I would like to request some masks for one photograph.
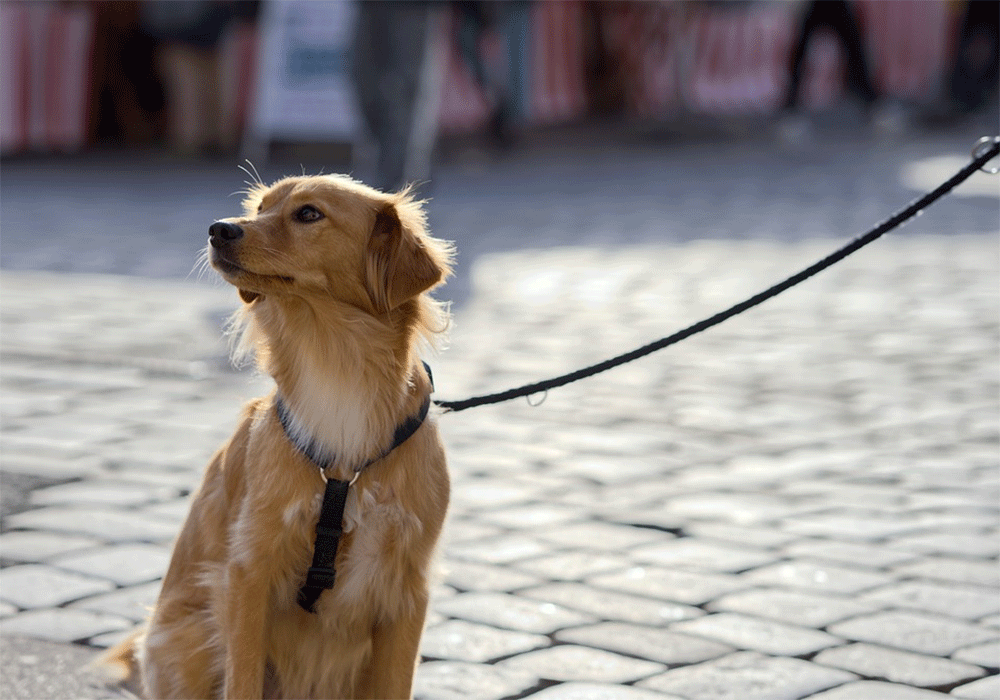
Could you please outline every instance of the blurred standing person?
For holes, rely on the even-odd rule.
[[[241,19],[251,20],[255,17],[259,3],[254,1],[224,0],[147,0],[140,4],[140,21],[144,30],[157,41],[157,61],[164,87],[166,100],[169,144],[174,151],[183,155],[230,152],[236,148],[237,133],[230,121],[224,97],[227,86],[223,85],[219,46],[225,32],[233,21]]]
[[[983,106],[998,90],[998,64],[1000,57],[1000,4],[995,0],[967,0],[949,83],[950,95],[953,105],[962,113],[970,113]]]
[[[362,117],[377,152],[373,157],[363,151],[356,159],[357,173],[371,185],[384,191],[395,191],[409,184],[417,184],[429,178],[441,91],[443,38],[440,7],[430,2],[395,2],[391,0],[366,0],[358,4],[358,13],[353,40],[351,73]]]
[[[481,0],[457,0],[454,4],[457,16],[459,49],[472,75],[483,94],[490,111],[489,122],[490,135],[501,148],[512,146],[515,126],[524,118],[524,100],[526,93],[527,44],[530,2],[526,0],[485,1]],[[484,56],[482,42],[490,32],[498,32],[503,43],[506,55],[502,61],[496,56]]]
[[[791,56],[789,67],[789,82],[783,105],[786,136],[793,140],[803,137],[804,127],[797,116],[801,83],[806,54],[814,34],[823,29],[832,30],[845,53],[847,62],[847,88],[863,102],[866,113],[871,114],[878,98],[872,79],[871,65],[857,18],[846,0],[810,0],[804,8],[797,42]]]

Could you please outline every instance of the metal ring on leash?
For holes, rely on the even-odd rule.
[[[977,141],[972,150],[972,155],[973,159],[977,159],[985,153],[985,148],[993,144],[1000,144],[1000,136],[984,136]],[[982,166],[978,169],[985,173],[993,175],[1000,173],[1000,167],[988,168]]]
[[[548,390],[546,388],[542,393],[541,397],[533,401],[532,399],[532,395],[525,396],[526,401],[530,407],[537,407],[544,403],[547,398],[548,394]]]

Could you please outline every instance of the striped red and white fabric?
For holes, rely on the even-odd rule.
[[[257,78],[258,32],[250,23],[239,23],[225,33],[220,46],[222,82],[227,91],[223,101],[226,117],[234,133],[242,134],[248,123],[250,112],[254,103],[254,94]]]
[[[584,9],[581,0],[562,0],[558,2],[536,2],[530,12],[528,85],[525,100],[525,120],[531,124],[549,124],[569,121],[583,117],[589,108],[584,73]],[[446,132],[467,132],[482,128],[489,115],[489,108],[485,98],[475,81],[458,47],[455,35],[457,27],[453,16],[446,63],[439,127]],[[491,46],[488,40],[484,50],[501,51],[501,46]]]
[[[873,65],[875,87],[879,93],[892,97],[925,101],[936,95],[952,55],[957,28],[957,18],[944,0],[928,0],[917,2],[910,0],[856,0],[855,6]]]
[[[446,133],[466,133],[476,131],[484,125],[488,117],[488,106],[484,97],[462,55],[457,42],[457,18],[453,13],[446,23],[450,30],[446,37],[447,45],[445,61],[445,78],[443,82],[439,120],[439,129]]]
[[[530,86],[531,94],[527,102],[528,120],[536,124],[548,124],[573,120],[585,115],[589,106],[584,73],[584,8],[581,0],[564,0],[560,2],[535,2],[532,8],[531,23],[532,61]]]
[[[0,149],[4,154],[27,150],[56,151],[75,151],[85,145],[89,110],[91,61],[94,24],[92,15],[84,6],[37,3],[0,3],[0,111],[2,126]]]
[[[691,112],[717,115],[772,112],[780,103],[788,77],[787,63],[794,32],[794,10],[790,5],[776,4],[721,7],[716,5],[694,6],[687,17],[685,30],[682,35],[683,51],[687,57],[682,90],[687,107]]]

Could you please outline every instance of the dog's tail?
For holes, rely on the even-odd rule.
[[[108,684],[120,687],[138,697],[143,697],[141,673],[137,656],[138,644],[141,637],[145,632],[145,628],[138,628],[116,645],[108,649],[88,665],[89,669],[99,674],[102,680]]]

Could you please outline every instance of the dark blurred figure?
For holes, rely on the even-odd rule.
[[[845,0],[813,0],[805,9],[797,43],[791,57],[790,70],[790,80],[783,107],[786,112],[797,108],[805,55],[814,33],[824,28],[832,30],[845,51],[847,62],[847,87],[858,96],[870,111],[878,97],[872,82],[870,65],[859,25],[853,12]]]
[[[377,150],[374,158],[362,155],[356,165],[357,174],[371,185],[384,191],[395,191],[408,184],[419,183],[430,177],[430,164],[437,128],[436,115],[440,93],[441,67],[436,55],[441,25],[440,6],[424,2],[395,2],[391,0],[368,0],[358,3],[358,14],[353,40],[351,73],[362,117]]]
[[[139,30],[138,19],[140,8],[138,2],[94,0],[83,4],[93,15],[94,21],[89,128],[89,139],[91,143],[107,142],[129,146],[145,145],[162,137],[164,130],[162,114],[164,106],[163,90],[154,66],[154,42]]]
[[[157,61],[166,97],[168,139],[172,149],[182,155],[230,153],[237,147],[238,134],[231,121],[231,111],[225,99],[226,87],[223,83],[219,46],[226,30],[236,21],[252,21],[255,17],[260,3],[247,0],[147,0],[140,4],[140,22],[143,30],[157,42]]]
[[[457,19],[458,42],[461,53],[477,84],[482,91],[490,111],[489,125],[490,135],[499,147],[508,148],[513,144],[515,127],[523,117],[523,105],[528,17],[530,2],[518,0],[508,0],[503,2],[474,0],[458,0],[454,3]],[[481,50],[483,39],[491,33],[499,34],[506,49],[505,61],[488,60]]]
[[[955,108],[962,112],[973,112],[984,105],[998,88],[998,54],[1000,50],[1000,3],[995,0],[968,0],[961,26],[954,64],[949,81],[950,97]]]

